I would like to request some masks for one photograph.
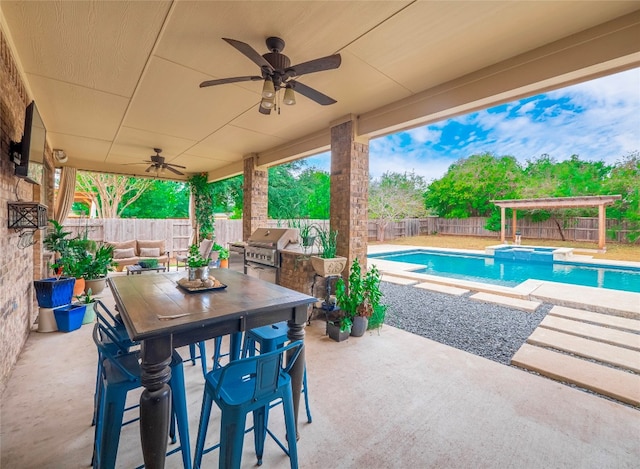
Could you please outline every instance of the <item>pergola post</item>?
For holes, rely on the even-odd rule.
[[[598,233],[599,235],[598,240],[598,244],[599,250],[606,250],[606,213],[604,204],[599,205],[599,206],[599,218]]]
[[[512,208],[512,236],[514,244],[516,240],[517,222],[517,213],[515,208]]]
[[[506,211],[505,207],[501,207],[501,243],[504,244],[505,242],[506,229],[505,228],[505,221]]]

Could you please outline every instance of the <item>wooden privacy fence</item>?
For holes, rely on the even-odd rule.
[[[188,251],[192,230],[188,219],[84,219],[70,218],[64,221],[65,229],[81,236],[86,231],[90,239],[100,242],[108,241],[145,240],[164,239],[166,248],[171,254]],[[390,223],[384,230],[384,240],[391,240],[402,237],[434,234],[494,237],[499,240],[499,233],[484,229],[487,219],[482,217],[476,217],[464,219],[448,219],[437,217],[428,217],[420,219],[407,219]],[[571,218],[563,222],[563,232],[567,241],[586,241],[598,243],[598,218]],[[561,235],[554,221],[534,222],[524,220],[518,220],[518,229],[522,235],[522,239],[544,239],[561,240]],[[216,242],[224,246],[231,242],[242,241],[242,220],[216,219],[215,224]],[[632,231],[625,222],[607,219],[607,240],[628,243],[628,235]],[[377,220],[368,220],[368,240],[373,241],[377,240]],[[286,220],[268,220],[267,227],[279,227],[286,228],[290,223]],[[303,220],[325,228],[329,226],[329,220]],[[508,225],[507,237],[513,236]],[[615,233],[610,235],[615,227]]]

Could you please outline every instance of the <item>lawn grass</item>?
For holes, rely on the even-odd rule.
[[[541,239],[527,239],[522,242],[527,245],[576,248],[576,254],[593,256],[594,259],[618,260],[640,262],[640,244],[634,244],[608,243],[606,253],[597,253],[597,244],[588,242],[561,241]],[[463,249],[483,250],[488,246],[500,244],[499,238],[495,237],[456,236],[448,235],[427,235],[425,236],[405,237],[383,242],[384,244],[405,245]]]

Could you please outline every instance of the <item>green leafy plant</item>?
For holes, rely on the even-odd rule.
[[[317,233],[321,250],[322,251],[318,256],[325,259],[335,258],[337,253],[337,239],[338,231],[329,229],[320,228],[316,228]]]
[[[380,287],[381,276],[375,265],[363,274],[360,264],[355,258],[350,269],[350,273],[348,279],[348,288],[343,278],[339,278],[336,284],[336,297],[338,305],[344,313],[343,316],[352,323],[354,317],[359,316],[370,318],[376,316],[374,324],[368,328],[376,328],[381,326],[387,306],[379,304],[383,296]]]
[[[189,186],[194,197],[195,211],[195,216],[198,227],[198,239],[212,238],[215,232],[215,219],[213,210],[214,202],[211,184],[208,184],[206,172],[194,175],[188,179]]]
[[[221,260],[228,259],[229,257],[229,250],[221,245],[217,243],[213,243],[212,251],[217,251],[219,254],[218,258]]]
[[[92,303],[96,301],[97,297],[92,296],[92,290],[90,287],[84,295],[76,295],[75,298],[77,299],[79,303],[83,304],[87,304]]]
[[[87,265],[83,277],[88,280],[93,280],[106,277],[112,266],[113,256],[113,246],[106,244],[101,244],[95,251],[92,256],[90,261]]]
[[[187,263],[188,267],[193,268],[205,267],[209,265],[209,259],[205,259],[200,253],[199,248],[197,244],[192,244],[189,248],[188,258],[187,259]]]
[[[69,241],[68,236],[71,235],[71,232],[64,231],[64,226],[53,219],[48,219],[52,226],[43,240],[43,244],[46,249],[52,252],[56,253],[60,256],[67,252]]]

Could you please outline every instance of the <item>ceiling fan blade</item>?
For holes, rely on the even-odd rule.
[[[271,72],[275,71],[274,70],[273,66],[263,57],[249,45],[243,42],[232,39],[222,38],[224,40],[246,56],[260,67],[265,68]]]
[[[153,169],[155,165],[151,164],[153,165],[151,165],[144,171],[148,173],[149,172]]]
[[[232,83],[248,81],[262,81],[264,77],[260,76],[243,76],[241,77],[236,77],[210,80],[202,82],[199,86],[202,88],[205,87],[218,85]]]
[[[336,103],[337,101],[330,97],[308,86],[296,81],[291,81],[289,83],[295,91],[312,100],[322,105],[330,105]]]
[[[165,165],[165,168],[170,171],[176,174],[180,175],[184,175],[185,174],[175,169],[168,165]]]
[[[341,61],[341,57],[339,53],[334,55],[316,59],[289,67],[286,71],[290,77],[300,76],[306,74],[339,68]]]
[[[179,168],[186,169],[186,166],[179,165],[177,164],[169,163],[165,163],[166,166],[171,166]]]

